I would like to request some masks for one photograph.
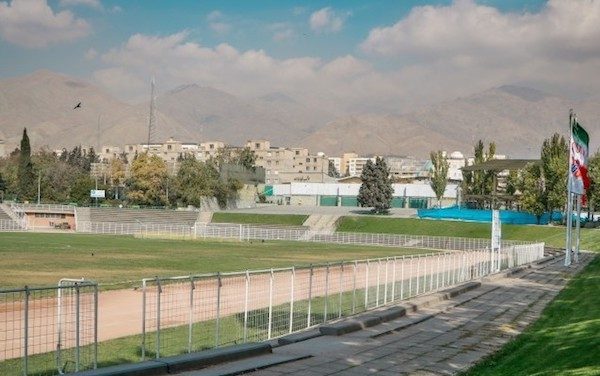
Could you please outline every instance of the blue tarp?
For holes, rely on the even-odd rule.
[[[419,218],[423,218],[445,220],[456,220],[480,222],[486,222],[490,223],[492,219],[492,210],[471,209],[461,208],[457,206],[452,207],[437,209],[419,209],[418,214]],[[530,213],[507,210],[500,210],[500,219],[503,224],[538,224],[536,216]],[[548,224],[550,219],[553,221],[561,221],[562,213],[554,212],[551,219],[550,213],[545,213],[541,218],[539,224]]]

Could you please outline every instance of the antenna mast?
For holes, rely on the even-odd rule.
[[[150,150],[150,144],[153,140],[156,132],[155,125],[156,121],[155,114],[155,106],[156,108],[155,99],[156,101],[155,92],[155,80],[152,76],[151,85],[151,92],[150,111],[148,129],[148,133],[147,152],[151,151]]]

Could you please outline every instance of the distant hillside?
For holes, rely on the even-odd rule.
[[[555,132],[568,136],[568,112],[571,107],[578,110],[580,120],[592,135],[592,151],[598,147],[600,112],[600,101],[592,101],[576,103],[564,98],[548,95],[533,89],[514,86],[503,86],[467,97],[434,105],[422,110],[398,116],[357,116],[338,118],[302,141],[313,150],[322,150],[332,154],[338,154],[344,151],[355,151],[362,154],[387,154],[410,155],[426,157],[432,149],[460,150],[468,154],[478,139],[496,142],[498,152],[515,157],[534,157],[538,155],[541,143]]]
[[[87,82],[48,71],[38,71],[31,75],[0,81],[0,126],[10,147],[18,145],[24,127],[27,127],[32,144],[36,148],[46,146],[50,148],[67,147],[78,145],[114,144],[119,145],[147,140],[148,109],[135,107],[117,100],[98,88]],[[158,130],[157,135],[162,139],[172,135],[183,138],[192,136],[184,127],[160,113],[157,113]],[[81,108],[73,109],[78,102],[82,103]]]
[[[322,151],[332,156],[349,150],[363,154],[412,155],[426,158],[431,150],[459,150],[468,155],[477,139],[497,142],[499,153],[517,157],[536,157],[543,140],[556,132],[568,135],[568,112],[571,107],[577,111],[581,122],[590,132],[593,152],[597,149],[600,138],[600,99],[575,102],[525,87],[504,86],[400,115],[364,114],[337,117],[322,106],[314,108],[285,93],[278,92],[248,100],[213,88],[190,84],[162,93],[157,99],[157,124],[155,141],[162,141],[171,136],[187,143],[218,139],[230,144],[241,145],[248,139],[267,138],[273,145],[309,147],[312,152]],[[39,71],[29,75],[0,81],[0,137],[5,137],[7,152],[19,144],[23,127],[27,127],[34,148],[45,146],[51,148],[107,144],[121,146],[127,143],[146,142],[149,104],[131,105],[118,100],[88,82],[47,71]],[[77,102],[82,102],[82,108],[72,109]]]

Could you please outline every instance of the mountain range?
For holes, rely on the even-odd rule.
[[[331,156],[351,151],[364,155],[411,155],[425,158],[431,150],[459,150],[468,155],[478,139],[496,142],[498,153],[517,158],[538,157],[542,141],[556,132],[568,135],[568,111],[572,108],[578,112],[580,122],[590,133],[592,150],[596,151],[600,117],[600,100],[594,99],[576,101],[525,87],[507,85],[400,114],[339,114],[324,107],[309,106],[284,93],[273,93],[257,98],[244,98],[213,88],[190,84],[159,94],[156,100],[156,130],[153,141],[161,142],[170,137],[186,142],[218,140],[234,145],[243,145],[247,139],[268,139],[276,146],[303,146],[315,153],[321,151]],[[46,147],[52,149],[79,145],[100,146],[147,142],[148,134],[149,102],[133,105],[119,100],[89,82],[49,71],[38,71],[29,75],[0,80],[0,139],[5,139],[7,152],[17,146],[25,126],[28,130],[33,148]],[[81,108],[73,109],[78,102],[82,102]]]

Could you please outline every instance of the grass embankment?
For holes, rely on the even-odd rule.
[[[299,242],[284,242],[280,241],[256,242],[144,239],[126,236],[32,233],[0,233],[0,288],[48,285],[55,285],[60,278],[86,278],[102,283],[119,282],[157,276],[170,276],[284,267],[360,259],[426,253],[422,250]]]
[[[598,291],[600,284],[600,257],[596,257],[581,273],[571,280],[568,285],[543,312],[539,320],[514,340],[505,346],[500,351],[467,372],[464,376],[486,375],[600,375],[600,295]]]
[[[217,212],[213,214],[212,222],[217,223],[229,223],[246,224],[269,225],[296,226],[301,226],[308,217],[308,215],[272,215],[262,214],[240,213]]]
[[[388,233],[437,236],[465,237],[474,238],[489,238],[491,234],[491,224],[487,223],[462,222],[458,221],[440,221],[402,218],[344,217],[340,223],[338,231],[351,232]],[[565,247],[565,227],[555,226],[517,225],[503,224],[502,229],[502,238],[508,240],[542,241],[553,247]],[[597,249],[600,242],[600,231],[593,229],[581,229],[581,248],[591,250]]]

